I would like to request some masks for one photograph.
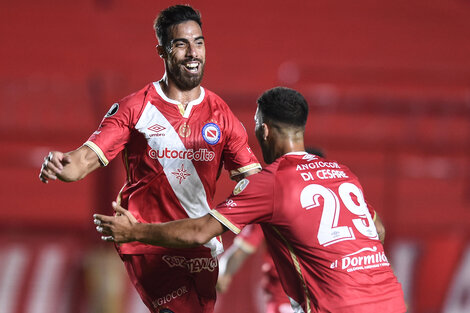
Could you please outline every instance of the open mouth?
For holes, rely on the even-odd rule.
[[[197,73],[199,69],[199,62],[190,62],[183,64],[187,71],[191,72],[192,73]]]

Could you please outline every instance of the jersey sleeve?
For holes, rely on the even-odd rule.
[[[223,151],[224,168],[229,171],[231,177],[241,174],[253,169],[257,168],[261,169],[261,166],[248,144],[248,136],[244,127],[235,115],[228,109],[227,111],[227,115],[229,127],[227,129],[229,130],[228,135]]]
[[[236,234],[240,233],[241,229],[248,224],[254,224],[267,222],[272,219],[273,211],[273,189],[274,181],[265,171],[252,175],[240,181],[235,187],[233,192],[230,197],[218,205],[215,209],[210,211],[210,214],[226,227]]]
[[[102,165],[106,166],[119,152],[123,150],[129,139],[132,130],[137,122],[142,110],[144,106],[144,100],[145,96],[143,92],[139,92],[129,96],[118,102],[114,103],[104,117],[98,128],[89,138],[84,144],[94,151],[97,154]]]

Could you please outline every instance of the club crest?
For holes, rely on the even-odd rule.
[[[221,136],[221,132],[219,127],[217,124],[213,123],[209,123],[204,126],[202,130],[202,134],[203,138],[208,144],[213,145],[217,144],[219,141]]]

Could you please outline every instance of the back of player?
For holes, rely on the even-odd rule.
[[[287,294],[298,303],[303,303],[307,311],[319,312],[405,312],[402,290],[391,269],[386,257],[367,206],[362,189],[357,179],[348,168],[336,162],[326,160],[310,154],[289,154],[272,164],[277,167],[273,188],[273,216],[269,224],[262,224],[270,250],[273,255]]]

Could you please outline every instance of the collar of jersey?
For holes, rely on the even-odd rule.
[[[196,105],[200,104],[203,100],[205,95],[205,91],[203,87],[201,85],[200,88],[200,92],[201,90],[200,96],[196,99],[189,102],[186,108],[186,110],[184,110],[182,105],[183,104],[178,101],[168,98],[164,93],[160,86],[159,82],[153,82],[154,86],[157,92],[160,96],[161,98],[167,102],[177,105],[180,110],[180,112],[183,116],[184,117],[188,117],[190,113],[193,106]]]
[[[304,155],[308,153],[304,151],[292,151],[294,152],[289,152],[285,154],[284,155],[284,156],[291,155]]]

